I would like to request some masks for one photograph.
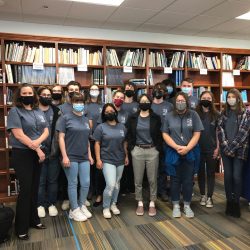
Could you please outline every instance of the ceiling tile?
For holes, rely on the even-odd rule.
[[[98,21],[89,20],[83,19],[79,19],[67,18],[64,23],[64,25],[69,26],[77,26],[91,28],[99,28],[102,24],[104,22]]]
[[[59,25],[63,25],[64,21],[64,18],[60,17],[52,16],[46,16],[36,15],[24,14],[23,17],[23,21],[26,22],[39,23],[44,24]]]
[[[21,13],[21,4],[20,0],[9,0],[5,1],[7,0],[3,1],[5,2],[3,6],[0,6],[0,13],[4,13],[2,12],[9,13]],[[1,19],[1,14],[0,17]]]
[[[144,9],[135,8],[121,7],[117,9],[109,19],[110,21],[114,21],[127,22],[127,21],[134,22],[144,22],[148,19],[155,15],[158,12],[156,11]]]
[[[175,1],[175,0],[140,0],[127,0],[122,3],[121,7],[128,7],[133,8],[148,9],[158,11],[159,11],[169,5]]]
[[[110,29],[115,29],[130,30],[134,30],[141,24],[139,23],[135,23],[125,22],[109,21],[107,22],[101,26],[101,28]]]
[[[152,32],[161,33],[165,33],[172,28],[170,27],[165,26],[167,25],[162,25],[148,24],[146,23],[142,25],[136,29],[137,31]]]

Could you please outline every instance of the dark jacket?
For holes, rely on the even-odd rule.
[[[154,145],[159,152],[162,153],[162,145],[163,143],[161,129],[161,120],[160,116],[159,116],[152,111],[150,111],[150,132],[152,139]],[[128,150],[131,151],[135,147],[136,143],[136,131],[138,120],[139,112],[137,112],[137,113],[129,117],[127,123],[126,122],[127,132],[126,139],[128,143]]]

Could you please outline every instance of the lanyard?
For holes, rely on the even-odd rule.
[[[184,115],[180,115],[178,114],[179,117],[181,121],[181,133],[180,137],[182,141],[184,140],[183,133],[183,121]]]

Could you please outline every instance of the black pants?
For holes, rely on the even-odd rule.
[[[120,193],[125,193],[130,192],[134,193],[135,192],[134,175],[133,167],[132,162],[132,157],[130,151],[128,154],[129,160],[129,164],[128,166],[124,166],[124,169],[120,185],[121,185],[121,188]]]
[[[244,161],[235,157],[229,157],[223,154],[222,153],[222,157],[224,169],[224,183],[225,187],[226,197],[228,201],[234,201],[239,202],[239,201],[241,194],[243,181],[242,170],[243,172]]]
[[[58,180],[58,200],[62,200],[61,201],[65,200],[69,200],[68,195],[68,183],[65,173],[63,169],[63,166],[61,166],[61,167]],[[59,164],[61,164],[60,162]]]
[[[207,180],[207,197],[212,197],[214,191],[215,181],[215,172],[218,162],[218,160],[217,159],[213,159],[213,154],[211,153],[207,153],[205,154],[201,154],[199,170],[198,175],[198,181],[200,192],[201,195],[205,195],[205,194],[206,178]]]
[[[35,151],[27,149],[19,149],[13,148],[12,153],[11,161],[11,165],[15,170],[18,181],[19,179],[20,191],[17,199],[16,208],[16,213],[15,224],[16,234],[19,235],[28,233],[29,226],[34,226],[40,223],[40,218],[38,217],[37,206],[37,200],[39,184],[40,174],[41,168],[37,154]]]

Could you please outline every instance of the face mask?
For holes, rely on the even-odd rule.
[[[71,99],[72,98],[76,92],[72,91],[74,92],[69,92],[68,95]]]
[[[173,87],[169,86],[166,87],[168,88],[166,88],[169,95],[171,95],[173,92]]]
[[[187,104],[182,102],[180,103],[177,102],[176,105],[176,109],[179,111],[183,111],[187,108]]]
[[[95,98],[98,97],[99,93],[99,90],[90,90],[90,96]]]
[[[105,115],[105,119],[108,121],[112,121],[116,119],[116,113],[114,112],[106,114]]]
[[[212,104],[213,103],[209,100],[200,100],[200,103],[203,107],[207,108],[211,106]]]
[[[134,95],[134,91],[132,90],[126,90],[125,93],[126,96],[129,97],[133,97]]]
[[[52,93],[52,99],[55,100],[61,100],[62,98],[62,94],[58,93]]]
[[[153,97],[155,97],[157,99],[161,99],[163,97],[163,93],[160,91],[154,91],[153,93]]]
[[[84,104],[80,103],[74,103],[73,106],[73,110],[77,112],[82,112],[84,109]]]
[[[227,104],[228,102],[229,106],[235,106],[236,104],[236,98],[229,98],[231,99],[227,99]]]
[[[51,105],[52,99],[50,98],[40,96],[39,99],[40,103],[44,106],[46,106]]]
[[[33,105],[35,100],[34,101],[34,96],[22,96],[21,95],[20,100],[24,105]]]
[[[116,107],[120,107],[123,103],[124,101],[121,99],[114,99],[114,103]]]
[[[191,95],[192,93],[192,87],[183,87],[181,88],[182,92],[183,92],[188,95]]]
[[[142,111],[146,111],[150,109],[151,105],[151,103],[139,103],[139,107]]]

